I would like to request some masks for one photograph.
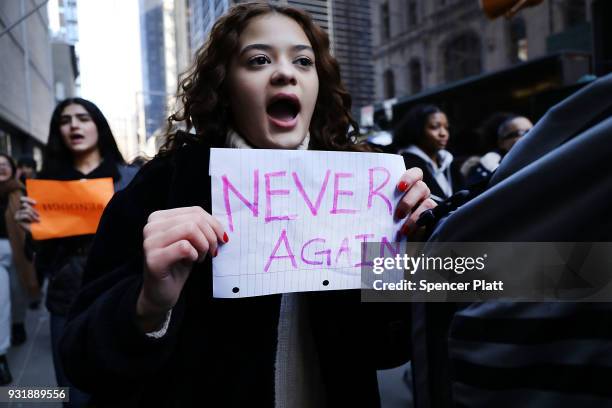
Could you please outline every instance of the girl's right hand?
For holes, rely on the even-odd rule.
[[[40,222],[40,217],[38,211],[33,207],[37,204],[35,200],[27,196],[21,196],[20,199],[20,208],[15,213],[15,219],[18,223],[21,228],[30,233],[31,227],[31,223],[36,222]]]
[[[150,332],[158,329],[164,322],[167,312],[175,306],[185,283],[195,262],[202,262],[208,254],[216,256],[219,243],[228,243],[228,237],[219,221],[200,207],[196,206],[157,211],[150,215],[143,231],[144,269],[143,285],[137,303],[137,316],[141,329],[145,332]]]

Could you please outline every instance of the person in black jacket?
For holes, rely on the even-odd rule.
[[[43,169],[38,178],[68,181],[73,180],[112,177],[116,191],[125,187],[136,173],[136,169],[127,166],[117,146],[106,118],[95,104],[82,98],[70,98],[58,103],[51,118],[48,143],[44,151]],[[70,388],[70,402],[64,405],[75,407],[84,405],[89,397],[84,393],[73,387],[66,377],[58,354],[60,338],[63,332],[69,308],[80,289],[84,264],[94,236],[90,234],[43,240],[35,243],[36,250],[35,265],[37,271],[49,277],[46,301],[46,305],[51,317],[50,323],[54,365],[58,386]],[[15,215],[16,220],[20,222],[23,228],[29,231],[32,222],[38,222],[39,216],[35,206],[36,202],[28,197],[22,197],[22,205]]]
[[[398,365],[407,359],[408,309],[381,304],[361,305],[359,291],[322,292],[227,299],[212,298],[212,261],[220,245],[232,245],[232,238],[211,213],[210,147],[339,150],[366,150],[350,141],[349,126],[358,129],[350,114],[350,98],[340,81],[338,65],[329,52],[329,38],[304,11],[261,3],[238,4],[216,22],[207,44],[197,52],[195,63],[179,86],[183,109],[170,119],[184,122],[188,131],[172,134],[159,155],[144,166],[131,185],[114,196],[104,213],[85,271],[85,284],[71,311],[60,349],[68,376],[80,387],[92,393],[96,406],[160,406],[266,407],[379,406],[376,368]],[[434,206],[418,169],[411,169],[398,180],[398,190],[407,193],[395,209],[407,225],[413,225],[421,212]],[[280,347],[283,317],[299,333],[300,347]],[[287,309],[292,298],[300,307]]]
[[[501,122],[497,130],[497,143],[496,148],[491,150],[481,157],[477,163],[467,172],[466,183],[469,186],[477,185],[486,181],[500,165],[501,161],[514,145],[533,128],[532,122],[527,118],[523,116],[511,115]]]
[[[446,148],[450,136],[448,118],[437,106],[422,104],[414,107],[403,117],[394,131],[394,146],[403,157],[407,168],[418,167],[423,171],[423,180],[431,190],[431,197],[438,202],[442,201],[463,187],[463,178],[459,170],[453,161],[453,156]]]

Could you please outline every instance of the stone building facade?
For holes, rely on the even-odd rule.
[[[557,51],[570,49],[591,52],[590,12],[592,0],[544,0],[541,4],[521,11],[511,19],[501,18],[489,21],[481,8],[479,0],[374,0],[372,4],[372,20],[373,58],[375,69],[375,100],[380,101],[418,93],[424,90],[479,74],[498,70]]]

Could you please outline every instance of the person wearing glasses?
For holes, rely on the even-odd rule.
[[[502,122],[497,131],[497,148],[487,153],[481,157],[477,165],[469,171],[467,179],[467,185],[471,186],[479,184],[485,180],[488,180],[492,174],[499,166],[503,158],[510,150],[533,126],[532,122],[528,118],[521,116],[513,115]]]

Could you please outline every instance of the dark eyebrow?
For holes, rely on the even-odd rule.
[[[240,53],[241,56],[243,54],[250,50],[254,49],[266,51],[271,51],[272,47],[268,45],[264,44],[250,44],[242,49]]]
[[[273,48],[272,46],[265,44],[250,44],[245,47],[241,50],[240,55],[242,55],[248,51],[254,49],[266,51],[270,52]],[[295,45],[291,47],[293,51],[297,51],[308,50],[314,53],[314,52],[313,48],[307,45]]]
[[[307,45],[296,45],[291,48],[295,51],[299,51],[306,50],[311,51],[314,55],[314,51],[312,47]]]
[[[90,117],[92,116],[88,113],[78,113],[74,115],[68,115],[64,114],[60,116],[60,119],[65,119],[70,118],[73,116],[77,117],[78,118]]]

